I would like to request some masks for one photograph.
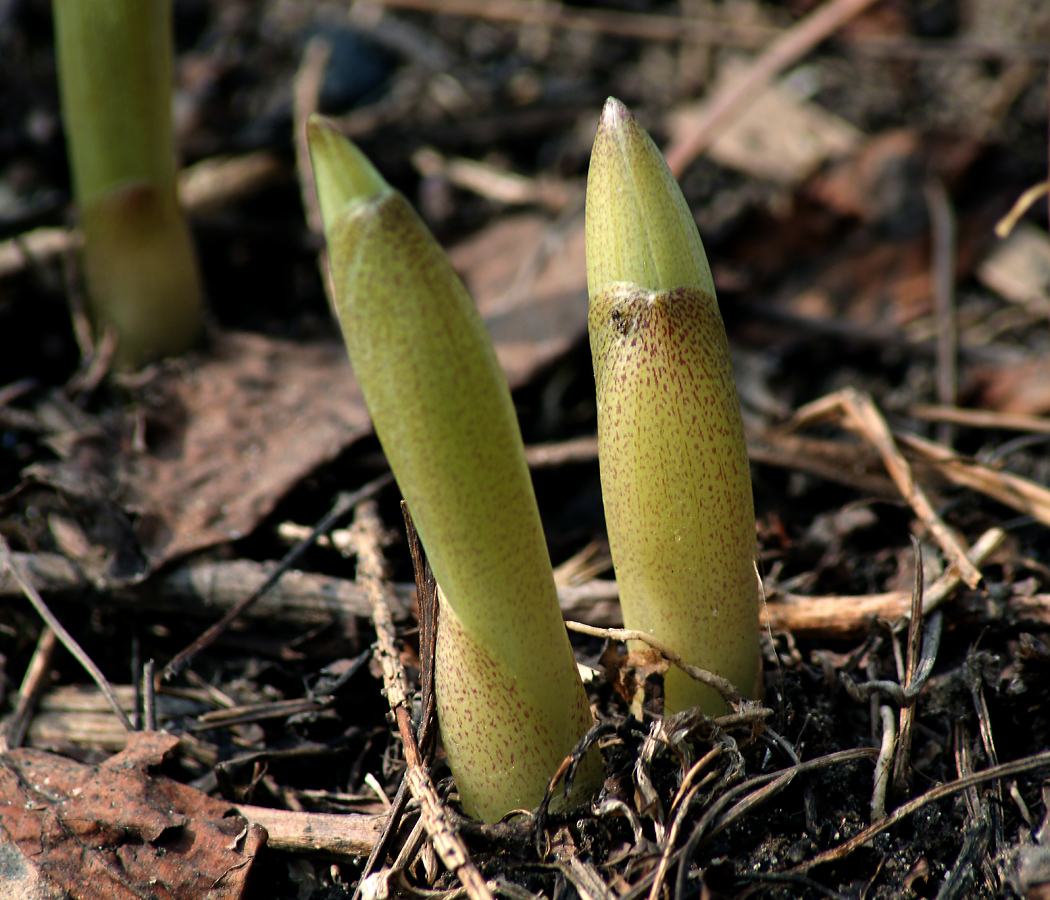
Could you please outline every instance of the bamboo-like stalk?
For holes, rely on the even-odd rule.
[[[75,194],[84,236],[83,263],[90,311],[99,334],[108,325],[117,330],[117,365],[136,366],[151,356],[184,353],[201,333],[203,303],[195,253],[176,195],[176,167],[171,124],[172,36],[171,0],[53,0],[60,93]]]
[[[746,444],[724,328],[717,306],[711,273],[694,221],[675,180],[654,143],[623,104],[611,97],[605,106],[592,151],[586,199],[587,268],[590,299],[589,331],[597,389],[599,457],[607,526],[626,628],[651,633],[681,654],[685,661],[730,679],[745,696],[755,691],[759,668],[755,521]],[[725,710],[719,694],[672,668],[665,678],[665,712],[672,713],[697,704],[713,715]]]
[[[443,252],[405,198],[388,186],[358,149],[315,116],[307,131],[329,254],[335,305],[349,354],[379,438],[412,515],[439,586],[440,606],[436,668],[437,704],[442,737],[464,808],[486,821],[496,821],[512,809],[536,807],[559,763],[591,725],[592,717],[559,610],[555,584],[511,398],[483,322]],[[603,775],[597,751],[591,751],[577,779],[574,801],[595,791]]]

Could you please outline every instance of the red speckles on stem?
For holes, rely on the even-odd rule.
[[[490,822],[512,808],[529,808],[537,803],[536,786],[541,786],[539,795],[578,735],[584,733],[592,721],[585,693],[572,691],[555,678],[546,679],[534,670],[544,664],[538,658],[530,673],[507,668],[506,660],[494,658],[442,598],[438,629],[437,704],[445,746],[466,809]],[[584,766],[584,787],[573,794],[581,799],[601,776],[600,762],[595,755]],[[572,663],[571,650],[567,650],[567,661]],[[469,773],[469,778],[461,778],[459,773]]]
[[[592,296],[589,325],[599,400],[599,444],[606,517],[626,624],[665,639],[691,663],[720,672],[746,691],[752,686],[757,666],[757,590],[753,572],[754,530],[750,483],[742,427],[723,326],[713,299],[695,287],[653,292],[619,282]],[[666,685],[668,709],[674,710],[698,703],[716,712],[722,702],[709,690],[670,673]],[[632,342],[640,341],[644,352],[634,358],[613,321],[632,321]]]

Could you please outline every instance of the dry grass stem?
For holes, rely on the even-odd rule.
[[[132,724],[115,695],[111,686],[99,668],[51,612],[36,589],[11,552],[6,540],[0,535],[0,578],[5,577],[8,572],[12,575],[26,597],[40,616],[54,632],[63,645],[85,670],[105,696],[113,712],[127,732],[134,731]]]
[[[707,779],[693,785],[694,778],[721,755],[722,747],[716,746],[695,763],[686,774],[677,792],[671,808],[674,817],[663,847],[660,859],[649,894],[649,900],[658,900],[664,879],[669,868],[679,833],[694,798]]]
[[[1010,235],[1016,225],[1032,205],[1042,197],[1050,194],[1050,181],[1044,181],[1029,188],[1022,193],[1013,206],[996,224],[994,230],[998,238],[1004,239]]]
[[[631,641],[641,641],[652,647],[687,674],[694,679],[717,690],[728,702],[739,703],[742,699],[742,695],[730,681],[716,674],[687,663],[668,645],[646,632],[635,630],[597,627],[573,621],[564,623],[569,630],[597,637],[624,642]]]
[[[971,427],[1010,430],[1038,433],[1050,433],[1050,418],[1018,413],[1007,413],[990,410],[962,408],[951,406],[921,404],[910,407],[907,411],[908,416],[933,422],[944,421]]]
[[[828,0],[774,40],[747,69],[740,78],[731,82],[712,99],[700,120],[666,150],[667,164],[678,178],[693,160],[705,150],[725,128],[735,120],[772,82],[775,77],[802,58],[870,5],[874,0]]]
[[[897,746],[896,735],[896,726],[892,707],[886,706],[880,706],[880,716],[882,724],[882,739],[879,756],[876,762],[873,793],[871,803],[871,823],[877,823],[886,817],[886,797],[895,751]]]
[[[366,501],[358,506],[352,533],[358,559],[358,578],[368,590],[372,599],[377,637],[377,655],[383,672],[384,692],[397,720],[398,728],[405,746],[407,769],[405,777],[413,796],[421,805],[421,818],[434,847],[445,866],[457,875],[471,900],[493,900],[490,889],[471,860],[466,846],[449,819],[422,760],[411,723],[411,708],[404,671],[397,649],[393,620],[387,599],[392,593],[384,575],[385,564],[381,552],[384,534],[374,501]]]
[[[897,440],[916,457],[932,467],[945,478],[954,484],[970,488],[1035,519],[1050,527],[1050,489],[1017,475],[999,470],[973,460],[960,456],[944,446],[911,434],[896,434]]]
[[[916,483],[910,466],[898,448],[886,422],[870,396],[849,387],[801,407],[786,425],[789,430],[818,422],[830,420],[842,420],[845,427],[858,433],[877,449],[887,469],[905,500],[909,503],[945,553],[951,565],[958,568],[965,583],[972,588],[978,584],[981,577],[979,572],[969,560],[963,547],[933,508],[924,490]]]

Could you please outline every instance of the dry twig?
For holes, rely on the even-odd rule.
[[[299,177],[301,197],[308,227],[315,234],[323,234],[323,226],[310,157],[306,126],[310,116],[318,111],[318,101],[331,48],[323,37],[314,37],[307,43],[294,83],[293,121],[296,162]]]
[[[445,866],[457,875],[471,900],[493,900],[490,890],[471,860],[466,846],[449,819],[423,762],[411,722],[411,705],[407,693],[404,673],[396,647],[394,627],[386,597],[390,590],[384,579],[384,566],[381,554],[382,528],[373,502],[365,502],[359,506],[352,531],[357,549],[358,561],[358,577],[366,586],[372,598],[378,641],[377,655],[383,672],[385,694],[397,721],[398,729],[404,744],[407,768],[405,777],[413,796],[421,805],[421,818],[434,847]]]
[[[134,731],[133,726],[116,697],[110,684],[97,666],[53,614],[43,600],[12,554],[6,540],[0,534],[0,571],[13,575],[24,594],[50,629],[54,631],[58,638],[70,653],[81,665],[104,694],[114,713],[127,732]]]
[[[897,440],[918,459],[922,460],[951,482],[955,484],[973,489],[1041,522],[1050,527],[1050,489],[1020,476],[1005,472],[956,454],[948,448],[911,434],[896,433]]]
[[[553,3],[537,3],[530,0],[379,0],[377,5],[526,25],[539,25],[617,35],[643,40],[688,41],[754,49],[781,33],[780,29],[754,24],[737,24],[726,21],[632,13],[606,9],[578,9]]]
[[[936,390],[939,403],[946,406],[955,406],[957,395],[957,347],[958,341],[955,305],[956,222],[954,212],[946,189],[940,180],[934,179],[926,187],[925,192],[932,233],[932,255],[931,266],[935,313],[937,324],[936,367]],[[953,431],[950,423],[944,422],[939,425],[938,438],[941,443],[950,447],[952,443]]]
[[[871,397],[852,388],[847,388],[808,404],[798,410],[785,427],[790,430],[825,420],[843,420],[844,426],[858,432],[878,450],[887,469],[905,500],[909,503],[945,553],[951,565],[957,567],[965,583],[972,588],[978,584],[981,577],[979,572],[969,560],[964,549],[933,508],[925,492],[915,481],[910,466],[897,447],[887,424]]]
[[[708,18],[670,16],[596,8],[582,9],[555,3],[541,3],[530,0],[374,0],[376,6],[407,9],[524,25],[537,25],[621,36],[648,41],[687,42],[756,50],[785,32],[781,29],[765,25]],[[936,39],[871,35],[850,36],[846,44],[848,49],[870,56],[964,61],[974,59],[1046,59],[1046,45],[1036,41],[1024,43],[962,39]]]
[[[829,0],[775,39],[748,68],[742,76],[728,84],[713,97],[700,118],[689,131],[669,146],[665,154],[670,170],[679,177],[691,162],[711,144],[771,83],[778,74],[797,61],[874,2],[874,0]]]
[[[284,572],[293,567],[313,544],[317,537],[330,531],[347,512],[364,499],[372,496],[392,481],[392,475],[387,473],[352,492],[339,494],[332,508],[315,527],[310,536],[301,541],[286,554],[279,565],[263,583],[248,596],[244,598],[189,646],[177,654],[165,667],[163,677],[169,680],[191,663],[194,656],[217,640],[241,614],[275,586]]]
[[[641,641],[652,647],[694,679],[715,689],[730,703],[739,703],[743,697],[731,682],[716,674],[687,663],[667,644],[648,633],[636,630],[600,628],[568,620],[565,624],[569,630],[597,637],[624,642],[631,641]]]
[[[47,686],[51,673],[51,663],[59,641],[54,630],[45,626],[40,635],[36,648],[25,673],[13,712],[5,719],[0,730],[0,753],[20,747],[37,703]]]
[[[915,418],[937,422],[949,422],[969,427],[1014,430],[1037,433],[1050,433],[1050,418],[1016,413],[1005,413],[992,410],[973,409],[934,405],[917,405],[907,409],[907,415]]]
[[[894,623],[908,614],[911,594],[905,590],[882,594],[862,596],[805,597],[782,593],[767,601],[762,611],[763,625],[773,629],[814,636],[835,637],[856,637],[866,633],[875,617]],[[950,568],[924,592],[923,611],[926,616],[950,598],[961,584],[961,575],[957,569]],[[969,551],[968,560],[975,566],[981,566],[1001,546],[1006,536],[1000,528],[993,528],[985,532]]]
[[[111,597],[113,602],[141,609],[145,603],[155,610],[179,610],[182,614],[213,615],[216,610],[230,609],[260,587],[274,572],[261,564],[244,561],[197,564],[176,569],[152,582],[126,589]],[[879,594],[852,596],[809,596],[772,592],[761,610],[763,627],[810,637],[854,638],[865,635],[876,618],[894,622],[907,614],[910,594],[902,590]],[[271,591],[246,615],[267,620],[314,624],[337,619],[347,628],[355,616],[369,616],[368,598],[361,586],[344,579],[292,571],[284,574]],[[558,589],[563,616],[600,627],[622,625],[616,581],[598,578],[579,585],[561,585]],[[56,554],[15,554],[15,558],[40,592],[71,594],[87,584],[69,560]],[[1050,595],[1008,597],[1005,610],[1020,621],[1050,624]],[[962,583],[958,573],[951,569],[926,590],[926,613],[949,599]],[[968,553],[975,566],[982,566],[1001,545],[1006,535],[996,527],[982,535]],[[399,618],[408,618],[416,586],[394,582],[391,608]],[[0,597],[18,594],[0,579]]]
[[[387,814],[339,814],[308,812],[294,812],[241,804],[234,807],[247,821],[265,827],[268,833],[267,846],[273,849],[294,852],[315,852],[346,859],[358,858],[370,852],[387,820]]]

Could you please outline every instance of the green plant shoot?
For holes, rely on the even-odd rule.
[[[558,766],[593,721],[559,609],[553,575],[510,394],[480,315],[437,242],[402,195],[390,188],[358,149],[316,116],[307,129],[329,254],[335,306],[352,363],[378,436],[412,515],[438,584],[440,601],[436,669],[436,695],[442,737],[464,808],[481,819],[494,822],[512,810],[537,806]],[[599,785],[603,773],[596,750],[582,765],[571,800],[585,799]]]
[[[202,295],[193,245],[176,196],[176,166],[171,125],[172,13],[170,0],[53,0],[61,101],[75,195],[84,239],[83,262],[89,309],[99,334],[110,325],[117,333],[116,363],[134,367],[150,356],[184,353],[198,337],[202,326]]]
[[[691,663],[730,679],[746,696],[755,690],[759,669],[755,523],[748,458],[726,336],[715,298],[713,280],[696,225],[675,180],[654,143],[623,104],[611,97],[605,105],[592,151],[586,197],[587,274],[590,299],[589,330],[597,394],[600,471],[608,532],[626,628],[655,635]],[[721,714],[726,706],[717,692],[672,667],[665,678],[665,713],[699,705],[709,714]]]

